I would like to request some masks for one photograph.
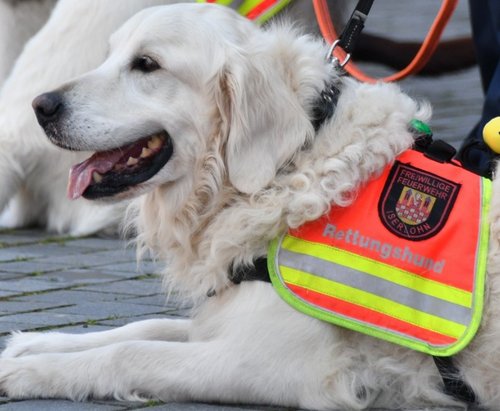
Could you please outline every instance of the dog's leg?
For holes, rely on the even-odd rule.
[[[125,341],[142,340],[187,341],[191,321],[186,319],[151,319],[128,324],[122,327],[110,330],[83,334],[71,334],[56,332],[38,333],[40,332],[13,333],[7,343],[7,347],[0,356],[3,358],[10,358],[43,353],[58,353],[83,351],[94,348]]]
[[[324,383],[337,367],[334,347],[338,345],[338,335],[332,327],[297,312],[282,302],[268,284],[256,282],[237,287],[211,299],[194,322],[188,342],[138,341],[127,341],[79,352],[42,354],[0,359],[0,391],[13,398],[56,397],[82,400],[87,397],[132,400],[151,398],[167,401],[203,401],[231,403],[277,404],[323,410],[333,403],[330,396],[326,397]]]
[[[116,344],[76,353],[42,354],[16,358],[0,359],[0,392],[13,399],[34,398],[67,398],[75,400],[112,398],[129,401],[156,399],[164,401],[192,401],[276,403],[278,397],[283,404],[296,405],[296,399],[290,402],[289,397],[295,397],[300,391],[299,386],[287,386],[289,380],[282,367],[274,368],[279,361],[252,351],[242,352],[241,346],[233,347],[223,341],[215,340],[210,342],[184,343],[149,341],[134,341]],[[301,371],[293,369],[291,373],[295,375]]]

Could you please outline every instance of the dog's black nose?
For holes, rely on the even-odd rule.
[[[50,93],[45,93],[37,97],[33,100],[32,105],[40,125],[44,126],[48,123],[57,120],[61,114],[63,110],[63,99],[60,93],[56,92],[48,92]]]

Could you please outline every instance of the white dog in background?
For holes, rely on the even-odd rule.
[[[0,87],[7,76],[11,69],[14,62],[20,53],[24,45],[40,28],[46,21],[49,16],[52,9],[57,0],[0,0]]]
[[[413,143],[406,126],[412,118],[429,119],[429,108],[419,106],[392,84],[363,85],[331,73],[323,43],[282,24],[263,31],[230,10],[212,5],[177,5],[144,10],[130,20],[112,37],[110,57],[97,69],[39,98],[34,105],[50,139],[61,147],[99,152],[74,168],[68,185],[72,196],[122,198],[144,194],[133,203],[140,242],[168,263],[165,269],[166,283],[197,302],[193,320],[148,320],[109,331],[79,335],[56,333],[14,333],[0,360],[0,391],[13,398],[114,398],[124,400],[203,401],[270,404],[317,409],[359,409],[371,406],[389,408],[458,405],[454,399],[444,394],[440,376],[431,357],[307,317],[286,305],[267,282],[250,281],[235,285],[227,278],[231,268],[265,255],[268,242],[287,229],[322,216],[332,204],[345,205],[351,194]],[[500,208],[494,198],[488,298],[483,323],[473,343],[455,358],[464,380],[472,386],[482,407],[496,407],[500,402],[500,293],[498,224]],[[333,81],[341,91],[335,114],[315,132],[312,123],[312,109],[322,90]]]

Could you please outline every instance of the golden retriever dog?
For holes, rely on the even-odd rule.
[[[12,399],[43,398],[146,400],[268,404],[323,410],[457,405],[459,401],[445,394],[441,377],[430,356],[308,317],[287,305],[266,281],[244,281],[237,285],[229,278],[236,268],[250,266],[255,259],[266,255],[269,242],[287,230],[324,215],[333,206],[347,206],[363,184],[378,174],[414,141],[407,127],[411,119],[429,120],[430,109],[402,93],[397,86],[388,84],[364,85],[338,74],[326,59],[327,47],[321,40],[301,33],[284,23],[261,29],[227,8],[206,4],[179,4],[142,10],[112,36],[110,55],[100,67],[37,98],[33,105],[49,139],[60,148],[97,152],[72,168],[68,187],[70,196],[112,201],[135,196],[127,217],[138,233],[139,248],[152,250],[165,264],[164,275],[167,291],[175,290],[194,302],[193,319],[158,319],[133,323],[113,330],[79,335],[56,333],[14,333],[0,359],[0,390]],[[499,207],[493,206],[489,289],[484,320],[475,340],[454,359],[462,377],[474,390],[480,404],[486,407],[500,404],[500,319],[497,226]],[[325,91],[333,87],[340,92],[334,112],[319,119],[316,108]]]
[[[72,164],[83,161],[90,153],[72,153],[59,149],[48,142],[31,109],[31,102],[37,95],[96,67],[104,61],[108,48],[108,37],[123,23],[137,12],[147,7],[180,2],[175,0],[87,0],[0,0],[0,82],[5,80],[0,96],[0,227],[16,228],[37,225],[50,231],[78,236],[105,231],[114,233],[124,214],[124,204],[97,204],[83,199],[72,201],[66,197],[67,171]],[[296,0],[285,10],[297,24],[314,27],[314,13],[309,0]],[[30,39],[47,18],[46,24]],[[14,62],[26,42],[27,43],[13,67]]]

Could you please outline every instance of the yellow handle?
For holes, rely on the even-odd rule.
[[[495,117],[486,124],[483,129],[483,138],[485,143],[489,146],[491,150],[500,155],[500,117]]]

